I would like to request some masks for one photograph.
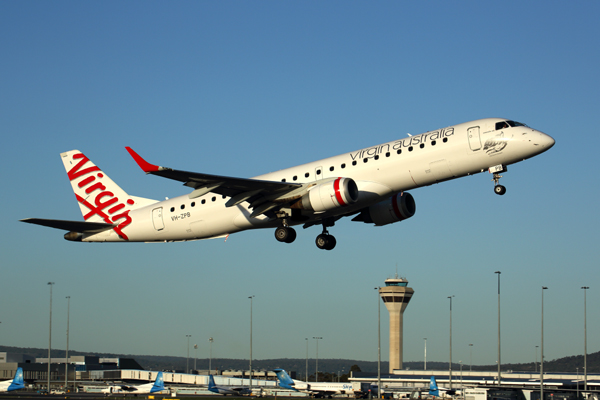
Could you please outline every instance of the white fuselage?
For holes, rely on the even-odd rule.
[[[359,192],[358,201],[351,205],[322,213],[306,213],[307,220],[300,222],[290,221],[290,225],[320,220],[341,215],[348,215],[404,191],[452,179],[482,172],[493,166],[513,164],[544,152],[555,143],[550,136],[526,126],[517,126],[497,130],[495,124],[502,119],[491,118],[473,121],[413,136],[255,177],[260,180],[300,183],[314,182],[340,177],[352,178],[356,182]],[[123,229],[128,241],[178,241],[203,239],[221,236],[245,230],[278,226],[280,221],[262,216],[250,217],[252,210],[246,202],[226,208],[227,197],[209,193],[193,199],[186,195],[159,202],[130,211],[131,223]],[[124,241],[113,229],[95,234],[84,234],[83,241]]]

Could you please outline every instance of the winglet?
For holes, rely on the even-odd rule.
[[[126,149],[132,157],[144,172],[148,173],[155,172],[159,171],[160,166],[154,165],[149,163],[140,156],[132,149],[130,147],[126,147]]]

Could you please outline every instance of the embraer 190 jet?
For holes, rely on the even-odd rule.
[[[189,172],[150,164],[130,148],[125,148],[145,173],[179,181],[193,190],[189,194],[161,201],[130,196],[77,149],[63,153],[61,157],[85,221],[72,221],[29,218],[21,221],[69,231],[64,236],[66,240],[88,242],[171,242],[215,238],[250,229],[275,228],[275,237],[279,242],[290,243],[296,239],[296,231],[291,226],[303,224],[304,229],[319,224],[323,229],[316,239],[317,248],[331,250],[336,246],[336,239],[327,231],[339,218],[353,216],[352,220],[381,226],[405,220],[415,214],[416,204],[409,190],[486,171],[493,174],[494,192],[502,196],[507,189],[498,182],[508,165],[533,157],[550,149],[556,141],[548,135],[513,120],[491,118],[472,121],[416,135],[248,179]]]

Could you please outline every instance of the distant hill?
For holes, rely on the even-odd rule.
[[[69,355],[108,357],[106,358],[133,358],[147,370],[185,370],[186,364],[186,357],[120,354],[106,353],[95,353],[70,350]],[[377,361],[369,361],[338,359],[318,359],[319,371],[343,375],[348,374],[352,366],[356,365],[363,372],[377,372]],[[296,371],[299,377],[304,377],[306,366],[306,359],[273,359],[253,360],[253,370],[269,370],[275,368],[283,368],[289,371]],[[544,368],[545,372],[575,372],[577,367],[582,372],[583,362],[583,355],[566,357],[544,362]],[[222,370],[248,370],[248,359],[234,359],[212,358],[212,368]],[[35,357],[46,358],[48,353],[47,349],[0,346],[0,351],[29,354]],[[587,360],[589,373],[600,373],[600,352],[588,354]],[[524,363],[522,364],[502,364],[502,371],[535,371],[534,363]],[[423,370],[423,361],[413,362],[403,362],[404,369],[417,370]],[[428,369],[444,370],[448,369],[448,363],[428,361],[427,365]],[[473,365],[472,370],[477,371],[496,371],[498,366],[494,365]],[[196,360],[196,369],[208,369],[209,360],[204,358]],[[315,366],[315,359],[308,359],[308,366],[309,374],[314,374]],[[65,357],[65,350],[54,349],[51,357]],[[381,362],[381,374],[387,374],[388,368],[388,362]],[[459,363],[453,363],[453,371],[459,371],[460,367]],[[189,357],[190,368],[194,367],[194,357]],[[463,370],[469,369],[468,364],[463,364]]]

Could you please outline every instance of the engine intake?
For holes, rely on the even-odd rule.
[[[358,199],[359,193],[358,188],[354,180],[350,178],[340,178],[314,186],[295,203],[291,208],[295,208],[319,212],[323,212],[346,206],[355,203]]]
[[[401,221],[414,216],[416,209],[416,204],[414,199],[410,193],[406,192],[401,192],[383,201],[373,205],[362,211],[353,221],[362,221],[366,223],[373,223],[377,226],[381,226]]]

